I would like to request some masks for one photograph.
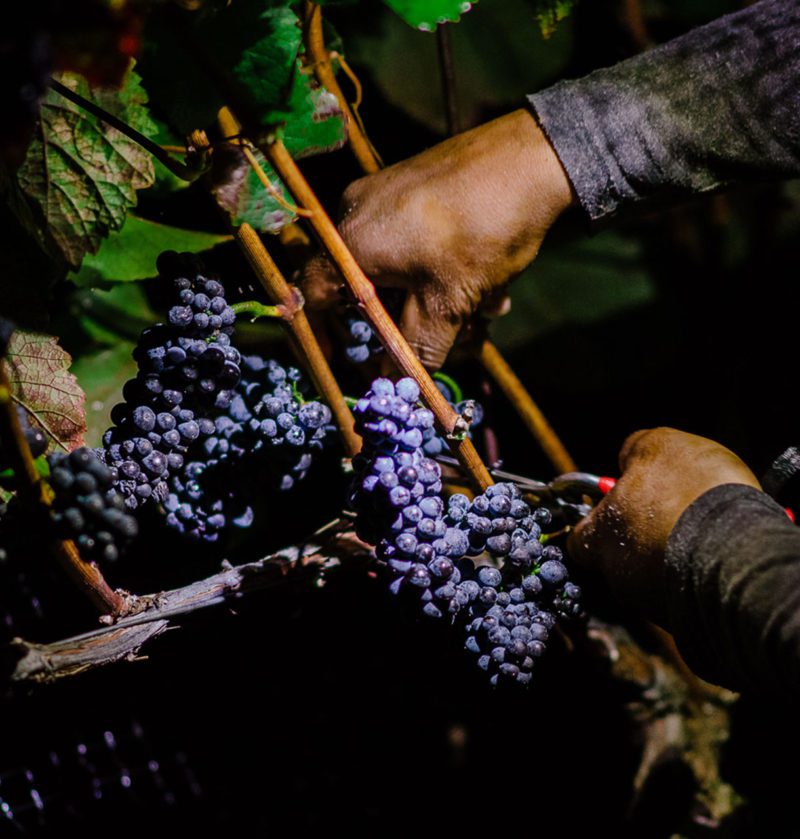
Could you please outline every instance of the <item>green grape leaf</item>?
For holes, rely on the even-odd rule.
[[[174,8],[154,9],[146,29],[144,50],[140,65],[144,85],[155,105],[169,118],[171,126],[181,134],[211,126],[223,104],[231,106],[242,120],[259,126],[271,126],[283,121],[291,113],[287,108],[296,80],[302,37],[299,19],[291,9],[275,0],[242,0],[204,12],[186,12],[178,17]]]
[[[123,283],[112,284],[108,290],[96,288],[78,288],[71,297],[69,309],[56,320],[53,331],[61,334],[70,333],[71,345],[75,346],[75,364],[79,363],[86,352],[93,352],[102,347],[113,346],[122,341],[137,342],[142,331],[159,321],[159,317],[149,304],[143,283]],[[69,324],[63,321],[69,319]]]
[[[40,121],[26,158],[18,172],[18,181],[25,194],[39,212],[50,236],[68,264],[76,269],[87,252],[95,252],[108,233],[121,228],[128,209],[136,204],[136,190],[152,185],[154,174],[150,156],[140,145],[50,89],[42,101]],[[80,76],[62,73],[60,80],[65,86],[94,102],[144,134],[153,128],[145,106],[147,99],[134,72],[130,71],[121,90],[92,89]]]
[[[11,385],[13,400],[27,410],[30,418],[40,424],[49,437],[49,449],[55,448],[57,444],[69,451],[84,444],[84,434],[86,430],[85,397],[74,375],[69,371],[71,356],[59,346],[57,338],[45,334],[18,330],[13,333],[5,360]]]
[[[290,8],[275,8],[260,12],[253,20],[251,26],[264,25],[266,31],[258,41],[243,51],[237,62],[233,65],[232,76],[253,117],[260,125],[269,126],[281,121],[292,112],[286,108],[299,73],[297,58],[301,48],[302,36],[299,20]]]
[[[552,35],[556,28],[556,25],[570,13],[577,0],[533,0],[534,14],[538,22],[543,37],[548,38]]]
[[[468,12],[474,3],[467,0],[383,0],[386,4],[409,25],[424,31],[434,31],[438,23],[455,22],[460,19],[461,14]]]
[[[345,144],[347,137],[344,115],[334,94],[317,85],[313,84],[306,75],[299,73],[290,100],[291,112],[282,130],[282,139],[288,151],[296,158],[300,158],[339,149]]]
[[[163,250],[187,251],[197,253],[231,240],[231,236],[184,229],[149,221],[130,214],[121,230],[110,235],[102,244],[96,254],[86,256],[79,271],[67,277],[81,287],[104,285],[110,282],[127,282],[145,279],[156,275],[156,259]]]
[[[259,232],[277,233],[287,224],[295,220],[296,216],[281,205],[263,184],[240,148],[233,145],[221,145],[215,151],[211,176],[213,194],[220,207],[227,213],[231,223],[235,228],[246,222]],[[261,152],[254,148],[253,154],[269,180],[280,193],[287,204],[291,206],[291,198],[282,183]]]

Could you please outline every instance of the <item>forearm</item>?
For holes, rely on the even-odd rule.
[[[709,191],[741,179],[800,176],[800,2],[796,0],[763,0],[741,11],[724,17],[646,53],[578,80],[562,82],[529,98],[531,107],[568,175],[580,204],[593,222],[616,213],[625,206],[643,201],[664,200]]]
[[[668,624],[688,662],[703,677],[733,688],[797,697],[800,693],[800,528],[795,527],[777,504],[765,494],[751,487],[727,484],[708,491],[685,511],[670,536],[666,555]]]

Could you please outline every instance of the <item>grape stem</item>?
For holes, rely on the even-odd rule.
[[[266,305],[256,301],[243,301],[241,302],[232,304],[231,307],[238,317],[244,315],[249,317],[252,322],[262,317],[273,318],[284,318],[284,310],[281,306],[275,305]]]
[[[331,409],[340,433],[347,454],[350,458],[361,450],[361,439],[355,430],[353,416],[311,328],[305,312],[299,307],[293,317],[282,320],[289,332],[294,351],[302,359],[319,394]],[[292,287],[288,284],[256,232],[249,224],[242,224],[234,233],[236,239],[270,299],[278,306],[283,306],[287,311],[296,303]]]
[[[18,417],[10,381],[4,363],[0,359],[0,437],[18,482],[18,491],[22,500],[42,510],[50,506],[50,497],[37,469]],[[52,539],[52,552],[72,579],[102,613],[117,616],[125,611],[126,601],[122,592],[112,590],[95,564],[83,560],[73,540]]]

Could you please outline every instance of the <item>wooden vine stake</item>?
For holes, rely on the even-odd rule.
[[[299,205],[311,211],[309,221],[359,306],[379,337],[391,359],[404,374],[415,379],[420,388],[423,401],[433,412],[438,430],[448,437],[451,449],[475,488],[482,491],[494,482],[471,441],[460,433],[460,418],[441,393],[431,377],[384,308],[375,291],[374,287],[357,263],[319,201],[280,139],[275,139],[262,149],[273,167]]]
[[[0,436],[5,442],[11,466],[19,484],[18,490],[22,499],[34,506],[44,509],[49,505],[49,501],[18,419],[9,379],[2,360],[0,360]],[[55,540],[52,544],[54,554],[70,576],[101,612],[115,616],[122,614],[125,610],[126,601],[124,597],[110,588],[96,564],[83,560],[73,540]]]

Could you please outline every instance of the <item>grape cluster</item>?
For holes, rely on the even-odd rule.
[[[187,449],[197,441],[215,432],[214,417],[229,406],[240,375],[240,353],[230,344],[235,315],[226,301],[221,283],[203,276],[202,267],[194,257],[167,252],[159,257],[158,267],[163,278],[171,280],[176,301],[169,310],[167,323],[144,330],[134,353],[138,366],[137,377],[127,382],[123,389],[124,402],[115,406],[110,416],[115,425],[103,437],[104,461],[115,470],[115,481],[128,507],[134,508],[151,498],[162,503],[167,497],[169,475],[184,468]]]
[[[348,331],[351,341],[345,348],[345,354],[350,361],[357,363],[363,363],[371,357],[380,353],[384,349],[367,321],[355,318],[349,318],[347,322]]]
[[[216,541],[228,525],[247,527],[253,522],[252,508],[248,502],[266,484],[286,491],[304,477],[312,463],[314,454],[323,448],[326,439],[333,429],[329,407],[318,401],[304,401],[298,389],[302,382],[299,370],[253,355],[242,359],[242,377],[224,414],[216,418],[214,431],[190,450],[190,458],[183,470],[172,478],[169,494],[165,502],[168,524],[180,532],[208,541]]]
[[[47,447],[47,440],[45,435],[39,426],[32,426],[29,419],[27,411],[21,406],[17,404],[16,408],[17,416],[21,428],[34,459],[44,453]],[[0,470],[8,468],[10,464],[7,453],[4,449],[2,440],[0,438]]]
[[[118,558],[129,540],[137,534],[138,526],[135,518],[126,511],[122,496],[113,489],[113,473],[90,449],[83,447],[68,453],[55,453],[48,458],[51,471],[50,482],[55,494],[50,513],[60,537],[74,540],[82,556],[89,560],[113,561]]]
[[[505,676],[521,684],[529,684],[535,660],[545,653],[549,633],[556,623],[553,614],[537,605],[537,598],[544,588],[539,576],[533,574],[522,577],[521,584],[504,591],[506,581],[501,571],[491,566],[482,566],[477,573],[477,580],[481,588],[467,623],[466,649],[478,656],[478,666],[490,673],[490,682],[495,685]]]
[[[567,572],[560,549],[553,545],[540,546],[532,563],[527,560],[514,564],[509,557],[500,569],[493,566],[481,566],[477,572],[477,581],[481,587],[479,595],[471,606],[466,622],[466,648],[476,655],[479,667],[489,673],[491,684],[496,685],[502,680],[511,680],[523,684],[529,684],[535,662],[545,651],[549,634],[556,624],[557,618],[568,619],[581,616],[580,588],[567,580]],[[512,484],[499,484],[488,489],[512,487]],[[570,588],[571,598],[568,603],[563,590]],[[531,544],[539,539],[530,538]]]
[[[356,425],[365,445],[353,462],[355,475],[350,501],[357,513],[356,533],[376,548],[377,556],[386,562],[391,576],[391,591],[414,596],[427,616],[457,618],[467,630],[467,646],[495,685],[502,680],[528,684],[535,659],[543,654],[548,635],[558,617],[573,617],[581,614],[579,587],[569,582],[559,548],[541,545],[542,527],[550,523],[550,513],[544,508],[533,511],[512,483],[495,484],[471,501],[463,494],[454,494],[444,503],[440,467],[422,451],[423,433],[434,426],[431,412],[417,404],[419,389],[412,379],[402,379],[396,383],[380,378],[355,406]],[[503,566],[483,565],[477,568],[471,558],[487,554]]]
[[[266,360],[258,356],[249,356],[244,361],[242,381],[226,415],[217,420],[217,434],[204,444],[211,457],[220,450],[239,459],[245,455],[253,459],[258,472],[271,471],[280,490],[287,490],[304,477],[312,461],[313,453],[322,449],[325,438],[333,429],[330,409],[318,400],[305,401],[301,395],[302,375],[296,367],[285,368],[274,360]]]
[[[447,506],[441,498],[442,484],[440,466],[422,452],[423,432],[433,427],[433,414],[417,404],[420,389],[412,379],[405,378],[394,384],[387,379],[376,379],[371,390],[355,407],[356,427],[364,440],[362,452],[354,459],[355,479],[350,501],[357,513],[356,530],[360,537],[377,546],[377,555],[386,562],[393,576],[391,587],[394,592],[406,591],[420,597],[424,613],[434,617],[456,613],[469,602],[476,589],[474,582],[467,579],[470,563],[459,561],[469,550],[468,534],[457,526],[465,514],[460,501],[465,496],[455,496]]]

